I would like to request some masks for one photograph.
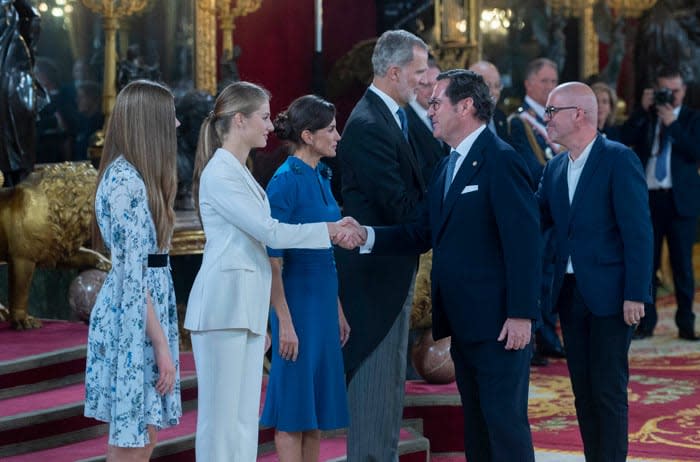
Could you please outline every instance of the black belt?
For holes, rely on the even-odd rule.
[[[564,278],[564,283],[576,283],[576,280],[575,273],[565,273]]]
[[[152,268],[167,267],[169,263],[169,258],[168,254],[148,254],[147,267]]]

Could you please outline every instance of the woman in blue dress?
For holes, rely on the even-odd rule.
[[[117,97],[108,127],[99,172],[95,203],[95,214],[102,238],[111,255],[112,267],[98,296],[90,317],[86,364],[85,416],[109,423],[107,461],[148,461],[156,443],[156,430],[177,424],[181,415],[178,351],[178,325],[174,290],[167,257],[175,219],[173,205],[176,192],[176,119],[173,95],[165,87],[150,81],[135,81],[126,86]]]
[[[338,298],[338,283],[333,252],[331,248],[317,250],[303,249],[269,250],[272,268],[272,287],[270,320],[272,333],[272,363],[261,423],[275,428],[275,444],[281,461],[318,461],[321,431],[346,427],[348,423],[347,401],[341,348],[348,339],[350,330]],[[277,171],[269,183],[267,190],[273,217],[286,223],[302,223],[339,220],[341,216],[339,208],[330,191],[330,169],[319,160],[325,157],[334,157],[340,136],[336,129],[335,106],[313,94],[297,98],[274,122],[276,136],[292,145],[293,153]]]

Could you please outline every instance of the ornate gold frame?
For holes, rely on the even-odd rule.
[[[217,81],[216,34],[217,30],[216,23],[216,0],[196,0],[195,17],[195,88],[207,91],[213,95],[216,94]]]

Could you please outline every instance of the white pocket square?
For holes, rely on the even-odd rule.
[[[468,185],[464,187],[464,188],[461,192],[461,194],[464,194],[476,191],[478,191],[479,186],[477,185]]]

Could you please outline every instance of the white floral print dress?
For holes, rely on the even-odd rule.
[[[105,244],[111,253],[112,267],[98,296],[91,314],[87,350],[85,415],[109,423],[109,444],[121,447],[142,447],[149,443],[147,425],[163,428],[177,424],[181,415],[177,315],[174,289],[169,267],[147,268],[147,254],[158,253],[156,233],[149,209],[145,185],[137,170],[122,157],[118,157],[107,169],[97,189],[95,204],[96,217]],[[174,391],[164,396],[159,395],[155,388],[158,376],[153,347],[146,334],[146,289],[150,294],[155,311],[169,344],[177,375]]]

